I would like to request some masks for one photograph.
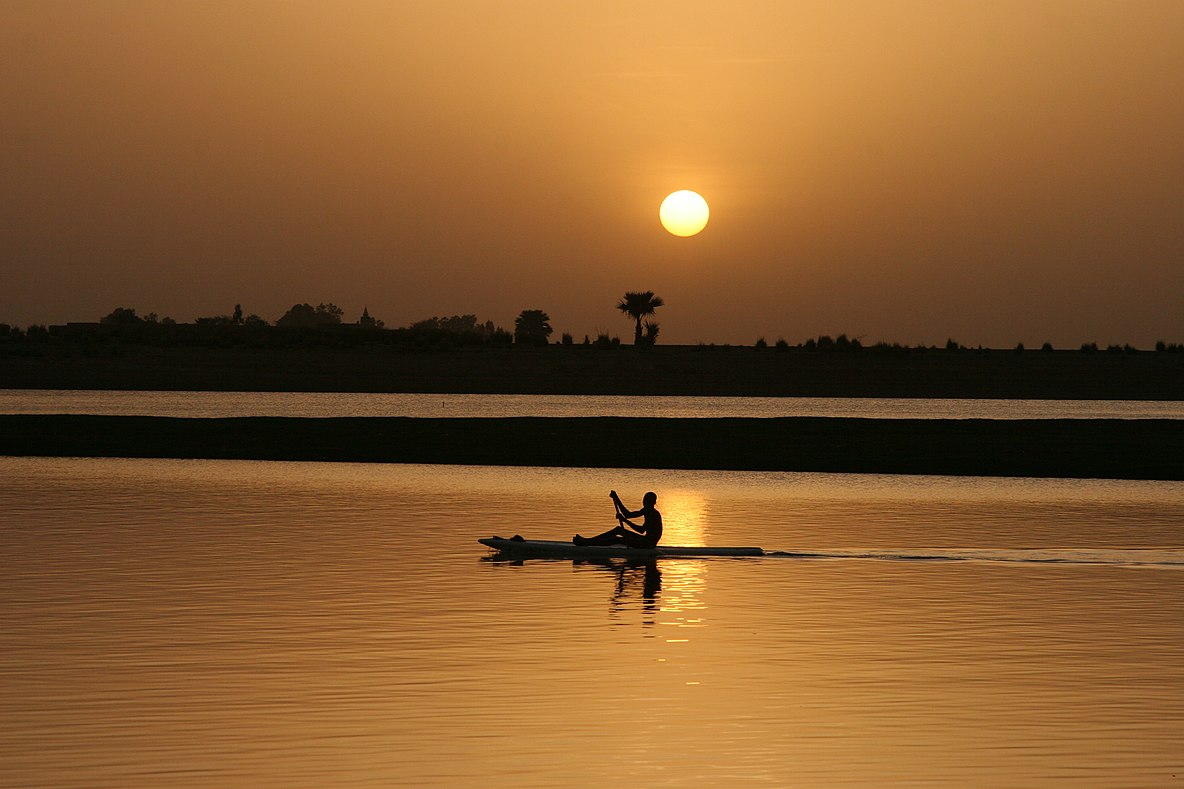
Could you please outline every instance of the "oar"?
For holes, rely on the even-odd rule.
[[[610,498],[613,500],[615,512],[619,523],[622,517],[622,512],[623,506],[620,502],[614,491],[610,491]]]

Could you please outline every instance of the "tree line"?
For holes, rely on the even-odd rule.
[[[198,317],[193,323],[183,324],[152,312],[140,315],[134,307],[117,307],[96,322],[50,327],[36,323],[24,329],[0,322],[0,342],[9,346],[59,341],[89,344],[113,341],[153,345],[232,346],[277,347],[299,345],[346,347],[364,344],[386,344],[424,350],[441,350],[469,346],[547,346],[554,331],[546,310],[523,309],[515,319],[513,332],[470,314],[426,318],[398,328],[387,328],[383,320],[372,317],[366,307],[356,323],[345,323],[343,309],[332,302],[294,304],[274,324],[254,313],[245,314],[240,303],[228,314]],[[642,348],[656,345],[660,330],[659,323],[647,319],[666,304],[662,298],[650,290],[625,292],[615,308],[634,323],[634,345]],[[912,346],[881,342],[866,347],[860,339],[841,334],[836,337],[821,335],[794,346],[779,338],[773,349],[828,353],[883,352],[902,353],[941,350],[936,346]],[[601,330],[594,340],[585,334],[582,346],[613,349],[621,345],[620,339]],[[1156,352],[1184,352],[1184,344],[1156,342]],[[973,350],[949,338],[944,351],[985,351],[982,345]],[[1130,344],[1106,346],[1106,353],[1137,353]],[[1098,353],[1101,349],[1093,342],[1080,345],[1081,353]],[[571,334],[565,332],[558,343],[567,347],[576,344]],[[770,347],[762,336],[751,346],[759,351]],[[733,346],[699,343],[701,349],[729,348]],[[1040,351],[1054,351],[1052,343],[1044,342]],[[1015,352],[1024,352],[1023,342],[1014,347]]]
[[[553,333],[550,316],[542,309],[523,309],[515,319],[513,333],[473,314],[425,318],[399,328],[388,329],[383,320],[372,317],[366,307],[357,322],[345,323],[343,309],[331,302],[295,304],[273,323],[253,313],[247,315],[238,303],[230,313],[196,318],[193,323],[181,323],[153,312],[140,315],[134,307],[117,307],[96,322],[74,322],[59,326],[30,325],[26,330],[0,323],[0,342],[9,343],[62,341],[88,343],[113,341],[153,345],[237,345],[260,346],[314,345],[349,346],[367,343],[402,345],[428,349],[444,349],[461,346],[547,346]],[[617,308],[637,321],[636,345],[655,344],[658,333],[657,323],[640,321],[664,303],[650,291],[643,293],[626,292]],[[616,347],[620,340],[601,335],[597,344]],[[570,334],[564,334],[561,344],[573,345]],[[592,345],[591,340],[585,336],[585,345]]]

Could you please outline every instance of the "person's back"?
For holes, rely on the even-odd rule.
[[[648,492],[643,500],[643,506],[640,512],[643,516],[643,521],[641,528],[647,538],[656,546],[660,540],[663,532],[663,523],[661,514],[656,508],[656,495]]]

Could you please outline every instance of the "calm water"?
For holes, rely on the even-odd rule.
[[[1172,483],[206,461],[0,458],[0,784],[7,787],[632,786],[777,786],[1164,787],[1184,783],[1184,484]],[[658,491],[670,542],[744,545],[849,558],[665,559],[652,567],[536,560],[520,564],[491,561],[475,538],[494,533],[557,538],[610,525],[612,486],[631,504],[648,488]]]
[[[648,417],[778,417],[801,416],[886,418],[1089,419],[1184,419],[1184,401],[1105,401],[866,398],[685,397],[302,393],[86,391],[80,390],[0,390],[0,413],[50,413],[195,417],[282,416],[303,417],[378,416],[446,417],[582,417],[605,416]]]

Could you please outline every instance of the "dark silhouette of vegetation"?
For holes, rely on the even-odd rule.
[[[309,303],[295,304],[275,323],[279,327],[293,327],[314,328],[324,326],[341,325],[344,310],[332,303],[321,303],[315,309]]]
[[[620,338],[615,336],[611,337],[606,332],[599,332],[593,346],[598,349],[612,349],[620,346]]]
[[[273,324],[236,303],[229,313],[196,318],[193,323],[180,323],[152,312],[140,315],[134,307],[120,306],[95,321],[54,326],[34,325],[23,328],[0,323],[0,345],[5,355],[46,355],[46,348],[70,346],[81,356],[114,356],[133,346],[232,348],[351,348],[383,346],[416,352],[437,352],[469,347],[507,347],[513,344],[547,346],[553,333],[549,315],[541,310],[524,310],[516,319],[513,333],[470,314],[422,319],[400,328],[388,328],[365,308],[357,322],[344,322],[344,311],[334,303],[297,303]],[[780,353],[869,353],[899,356],[941,352],[941,346],[879,342],[866,346],[842,333],[836,337],[820,335],[793,346],[780,337],[774,345]],[[627,293],[617,307],[635,320],[635,346],[654,346],[660,331],[658,322],[641,319],[664,303],[649,290],[642,293]],[[561,345],[603,349],[620,348],[620,338],[601,330],[578,343],[572,333],[564,332]],[[1101,346],[1107,357],[1125,357],[1141,353],[1129,343]],[[986,347],[968,348],[949,338],[944,347],[946,354],[990,354]],[[1169,343],[1159,339],[1153,347],[1157,353],[1184,353],[1184,343]],[[700,342],[698,350],[729,351],[746,347]],[[1039,349],[1051,358],[1062,358],[1071,351],[1054,352],[1052,344],[1045,341]],[[1099,344],[1091,342],[1080,345],[1081,354],[1099,354]],[[752,348],[766,350],[770,343],[760,336]],[[1022,341],[1011,348],[1018,355],[1028,350]]]
[[[642,319],[647,316],[655,314],[656,309],[664,305],[664,301],[652,291],[626,292],[616,308],[635,320],[635,345],[641,345],[646,344],[646,335],[643,335],[643,328]],[[652,339],[656,342],[657,332],[657,324],[653,324]],[[650,346],[655,343],[649,341]]]
[[[145,320],[136,315],[136,310],[132,308],[117,307],[112,312],[100,319],[100,324],[119,326],[133,325],[141,323]]]
[[[863,347],[858,339],[849,339],[846,334],[840,334],[837,338],[833,338],[828,335],[821,335],[816,339],[808,339],[802,347],[805,351],[832,352],[840,352],[844,353],[861,351]]]
[[[491,321],[480,322],[474,313],[444,317],[433,317],[415,322],[406,328],[378,332],[376,336],[389,343],[399,345],[409,345],[418,350],[447,350],[458,347],[493,346],[502,347],[510,345],[513,338],[509,332],[497,326]]]
[[[516,344],[542,346],[547,345],[553,330],[549,323],[550,318],[544,310],[531,309],[533,310],[523,310],[515,320],[514,340]]]

